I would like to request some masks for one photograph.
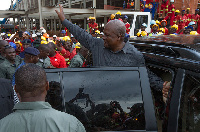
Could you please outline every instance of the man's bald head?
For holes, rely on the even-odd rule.
[[[0,48],[5,46],[8,45],[8,42],[4,40],[0,40]]]
[[[2,54],[3,53],[4,55],[4,49],[6,48],[3,48],[7,45],[9,45],[9,43],[8,42],[4,40],[0,40],[0,53]]]
[[[123,37],[125,37],[126,29],[125,24],[121,21],[117,19],[113,20],[112,20],[107,23],[105,27],[106,28],[113,28],[113,31],[117,34],[119,34]]]

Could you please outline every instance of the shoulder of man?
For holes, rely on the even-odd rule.
[[[85,132],[85,129],[82,123],[74,116],[67,113],[61,112],[57,110],[53,109],[51,109],[51,113],[52,113],[51,115],[47,114],[50,116],[53,115],[52,118],[53,120],[62,121],[61,123],[65,123],[65,122],[67,123],[65,124],[70,123],[70,127],[72,128],[71,130],[75,132],[77,131],[78,132]],[[68,127],[67,125],[65,126]]]
[[[135,52],[135,53],[139,54],[143,55],[142,54],[139,50],[138,52],[138,49],[133,46],[135,45],[133,45],[128,42],[127,41],[128,45],[128,49],[127,47],[128,54],[130,52],[131,53]]]
[[[10,65],[12,64],[6,59],[0,64],[1,69],[4,68],[6,68]]]
[[[15,63],[17,66],[21,64],[23,60],[19,55],[16,55],[15,62]]]

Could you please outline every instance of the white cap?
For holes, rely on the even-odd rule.
[[[56,34],[55,36],[54,34],[53,37],[57,38]]]
[[[146,27],[147,29],[147,27],[146,23],[143,23],[142,26]]]
[[[45,31],[44,27],[40,27],[40,32],[42,33],[46,33],[46,29]]]
[[[191,21],[188,25],[189,26],[197,24],[193,21]]]
[[[174,2],[174,0],[170,0],[170,2]]]
[[[34,37],[38,37],[37,36],[36,34],[32,34],[33,39]]]

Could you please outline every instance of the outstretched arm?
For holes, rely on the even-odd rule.
[[[65,18],[63,10],[63,7],[60,5],[59,4],[60,8],[60,12],[56,10],[55,10],[58,15],[59,19],[61,20],[63,25],[70,31],[70,33],[74,35],[74,36],[81,44],[82,45],[87,48],[87,49],[92,50],[94,49],[95,43],[96,38],[93,38],[92,35],[91,35],[88,33],[83,29],[76,25],[71,23],[71,22],[66,19]]]

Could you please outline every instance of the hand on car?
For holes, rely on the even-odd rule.
[[[163,96],[163,101],[166,102],[168,95],[168,94],[170,87],[171,82],[165,81],[163,84],[163,88],[162,92]]]

